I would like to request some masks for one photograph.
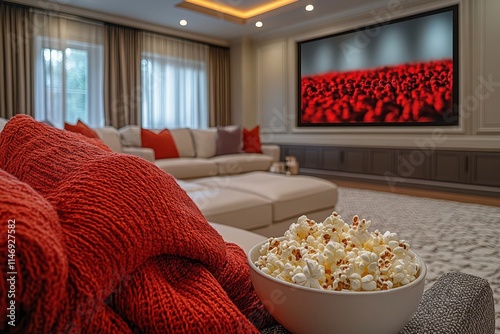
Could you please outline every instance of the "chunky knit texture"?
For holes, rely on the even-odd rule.
[[[249,275],[243,252],[233,245],[227,245],[219,234],[207,222],[197,207],[172,177],[148,162],[136,157],[106,151],[70,132],[54,129],[27,116],[18,115],[11,119],[0,134],[0,167],[34,189],[31,194],[45,200],[47,211],[52,206],[57,215],[48,216],[45,232],[54,239],[59,230],[60,243],[53,246],[60,256],[59,260],[46,260],[45,249],[32,259],[31,265],[25,268],[28,278],[20,283],[20,290],[30,291],[25,298],[33,305],[44,304],[42,313],[32,315],[29,325],[35,328],[50,328],[55,332],[87,333],[176,332],[258,332],[250,320],[257,314],[267,321],[257,323],[259,327],[268,325],[273,319],[264,311],[253,290],[248,285]],[[57,302],[36,291],[40,278],[57,281],[65,290]],[[31,237],[33,220],[26,218],[25,234]],[[43,266],[61,268],[59,276],[45,270]],[[32,244],[27,241],[19,251],[32,251]],[[63,259],[67,259],[67,279],[64,273]],[[245,288],[238,291],[240,282],[246,282]],[[2,223],[6,219],[2,211]]]
[[[53,312],[52,308],[66,298],[66,285],[68,277],[68,263],[64,250],[61,227],[56,212],[48,202],[30,187],[4,171],[0,169],[0,224],[1,228],[0,251],[2,262],[2,279],[0,285],[0,307],[3,315],[11,300],[15,300],[15,319],[17,326],[13,328],[6,323],[12,319],[3,317],[0,322],[0,332],[5,333],[9,327],[10,332],[17,333],[48,333],[58,319],[57,313]],[[9,263],[12,267],[7,267],[8,255],[8,245],[15,247],[15,252]],[[8,280],[13,276],[15,284],[12,290]],[[17,272],[17,274],[7,274],[7,272]],[[8,298],[7,293],[15,293]]]

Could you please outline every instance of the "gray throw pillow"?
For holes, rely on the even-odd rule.
[[[242,130],[240,126],[233,126],[229,127],[219,127],[217,130],[216,155],[235,154],[242,153],[243,141],[242,134]]]

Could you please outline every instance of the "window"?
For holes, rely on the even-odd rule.
[[[43,12],[34,11],[34,22],[41,23],[34,25],[33,33],[35,34],[34,44],[35,64],[34,76],[35,84],[35,119],[42,121],[48,121],[61,129],[65,122],[74,123],[79,119],[93,127],[104,127],[103,77],[104,55],[103,41],[104,37],[102,24],[92,22],[79,18]]]
[[[36,52],[37,56],[35,70],[35,118],[42,121],[49,121],[57,127],[63,128],[65,122],[75,124],[79,119],[93,127],[104,127],[103,96],[103,46],[81,42],[56,40],[43,37],[38,37]]]
[[[142,65],[142,85],[143,89],[142,104],[142,126],[146,128],[177,128],[181,127],[204,128],[208,127],[208,109],[206,65],[202,62],[191,60],[179,60],[174,58],[149,54],[143,54]]]

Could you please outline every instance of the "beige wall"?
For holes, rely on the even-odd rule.
[[[256,89],[254,71],[255,73],[253,54],[254,47],[250,39],[246,38],[232,44],[230,50],[231,72],[232,118],[234,124],[244,124],[249,127],[257,124],[255,111],[256,107],[255,101]]]
[[[368,13],[358,13],[349,17],[338,18],[306,30],[294,31],[287,34],[253,41],[244,41],[245,47],[239,47],[237,42],[233,44],[239,54],[232,60],[239,71],[233,72],[233,102],[235,118],[245,126],[261,125],[264,140],[268,142],[285,143],[396,147],[430,147],[456,149],[500,150],[500,44],[498,40],[500,33],[500,20],[496,17],[500,10],[500,0],[420,0],[416,1],[402,0],[392,0],[387,2],[387,7],[377,9]],[[304,129],[295,127],[297,74],[296,65],[296,42],[364,26],[368,24],[380,22],[376,17],[396,18],[443,7],[459,3],[460,21],[460,77],[459,82],[461,117],[459,127],[411,127],[327,128]]]

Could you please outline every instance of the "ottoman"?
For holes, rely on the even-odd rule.
[[[319,221],[323,220],[332,213],[337,202],[338,194],[336,185],[329,181],[315,177],[298,175],[290,176],[266,172],[251,172],[243,174],[235,175],[226,177],[218,186],[219,190],[233,191],[256,196],[270,203],[272,207],[272,224],[251,228],[253,232],[267,236],[280,236],[300,216],[305,214],[310,218]],[[214,185],[214,178],[203,178],[193,181],[199,185]],[[218,222],[216,219],[211,221]]]
[[[183,181],[177,180],[178,184],[183,188],[198,207],[208,221],[213,222],[246,230],[250,230],[267,226],[272,224],[272,204],[269,200],[253,194],[221,187],[221,185],[228,181],[229,176],[219,177],[214,177],[204,178],[205,182],[201,183],[189,181]]]

